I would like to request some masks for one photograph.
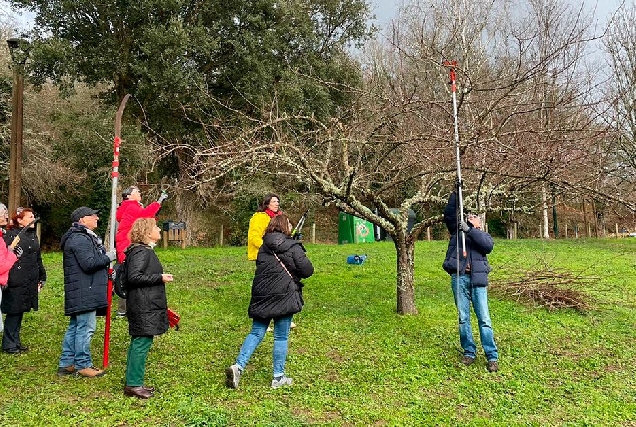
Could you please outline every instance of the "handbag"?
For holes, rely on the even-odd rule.
[[[167,314],[169,323],[169,327],[174,328],[177,332],[179,329],[179,323],[181,316],[174,311],[169,308],[167,308]]]

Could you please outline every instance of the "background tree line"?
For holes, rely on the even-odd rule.
[[[196,230],[210,228],[201,212],[212,211],[231,224],[235,243],[240,243],[250,214],[261,194],[272,189],[287,195],[291,205],[332,206],[367,219],[383,227],[394,240],[398,257],[398,312],[414,312],[414,243],[426,227],[437,223],[444,201],[454,184],[453,116],[445,60],[458,60],[459,117],[466,206],[485,214],[494,227],[509,235],[516,229],[523,236],[557,235],[559,220],[599,230],[612,220],[633,228],[635,135],[634,92],[636,37],[633,5],[624,5],[604,29],[584,7],[560,0],[491,1],[417,0],[406,3],[384,33],[368,27],[370,8],[363,0],[303,0],[240,2],[157,1],[128,4],[74,0],[13,0],[10,4],[36,13],[27,69],[31,102],[25,173],[25,198],[57,219],[56,210],[80,200],[107,206],[113,113],[123,94],[133,95],[124,119],[123,182],[147,183],[149,195],[161,186],[173,193],[172,208]],[[410,207],[417,212],[418,224],[410,231],[406,226]],[[600,45],[604,53],[591,54]]]

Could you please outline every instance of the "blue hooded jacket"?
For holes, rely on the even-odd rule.
[[[457,196],[454,191],[450,196],[448,203],[444,211],[444,220],[451,236],[443,266],[444,270],[450,274],[457,274],[457,264],[459,261],[459,274],[466,274],[466,266],[470,264],[471,285],[476,286],[488,286],[488,275],[491,270],[486,256],[492,251],[494,244],[493,240],[489,233],[473,227],[470,222],[466,222],[471,228],[465,235],[467,257],[463,256],[461,244],[461,236],[458,232]]]

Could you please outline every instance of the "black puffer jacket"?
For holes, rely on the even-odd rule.
[[[306,256],[304,248],[300,242],[292,239],[283,233],[275,232],[265,234],[263,238],[263,244],[259,250],[256,262],[256,271],[252,286],[251,298],[247,314],[252,318],[267,320],[300,312],[304,303],[302,296],[302,284],[300,280],[311,276],[314,270],[313,266]],[[287,271],[282,267],[281,262],[285,265]]]
[[[38,294],[38,282],[46,282],[46,272],[42,262],[40,247],[34,228],[28,228],[20,237],[20,241],[18,246],[22,248],[23,252],[22,256],[16,261],[9,272],[7,287],[3,289],[1,308],[2,312],[6,314],[18,314],[30,311],[32,309],[37,311],[39,307]],[[8,246],[19,233],[21,229],[10,229],[3,238]]]
[[[107,307],[107,294],[108,268],[110,261],[101,240],[84,226],[75,222],[62,237],[60,245],[63,252],[64,286],[65,294],[65,315],[69,316],[101,309]]]
[[[465,233],[465,238],[467,257],[464,257],[462,252],[461,234],[458,235],[457,197],[454,191],[450,196],[448,203],[444,211],[444,219],[448,230],[451,235],[443,267],[445,271],[452,275],[457,273],[457,266],[459,261],[459,270],[460,274],[465,274],[467,264],[471,265],[470,273],[472,286],[488,286],[488,275],[491,269],[486,256],[493,250],[494,244],[493,240],[489,233],[473,227],[471,223],[467,222],[470,228],[469,232]],[[460,247],[458,252],[458,239]]]
[[[147,245],[135,243],[131,245],[126,252],[127,274],[127,314],[129,325],[129,335],[134,336],[153,336],[165,333],[169,327],[167,312],[167,302],[165,285],[162,279],[163,268],[155,252]]]

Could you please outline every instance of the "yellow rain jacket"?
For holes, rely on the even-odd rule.
[[[258,251],[263,243],[263,236],[271,218],[266,212],[256,212],[250,220],[248,232],[247,255],[248,260],[255,261],[257,258]]]

